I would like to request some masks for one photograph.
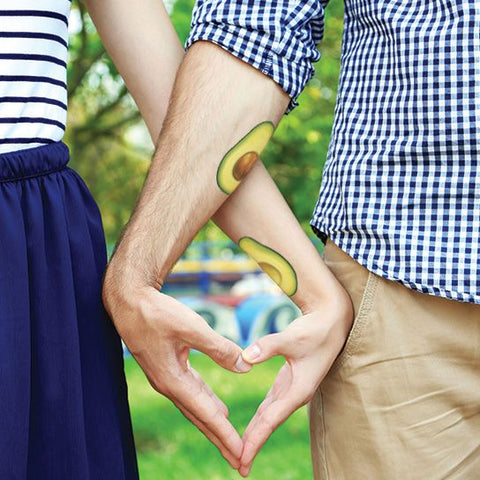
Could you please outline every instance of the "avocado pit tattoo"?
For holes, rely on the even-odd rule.
[[[256,126],[225,154],[218,167],[217,172],[217,183],[220,189],[226,194],[230,194],[235,190],[242,180],[252,168],[270,139],[274,130],[274,124],[268,121],[265,121]]]
[[[237,181],[241,181],[251,169],[256,161],[260,156],[255,152],[249,152],[240,157],[239,159],[235,164],[233,170],[233,176]]]

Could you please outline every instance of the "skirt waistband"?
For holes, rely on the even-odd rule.
[[[29,178],[43,175],[61,170],[66,166],[69,160],[69,148],[62,142],[56,142],[44,146],[0,154],[0,183],[5,182]]]

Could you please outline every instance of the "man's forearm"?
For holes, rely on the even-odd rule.
[[[270,79],[211,44],[200,43],[192,47],[194,56],[183,68],[172,101],[172,107],[139,207],[125,235],[143,240],[139,247],[131,245],[137,267],[150,260],[156,269],[143,270],[144,274],[158,285],[199,228],[215,213],[214,220],[235,242],[245,236],[241,243],[266,269],[302,309],[308,308],[327,294],[334,281],[260,162],[246,175],[256,157],[247,150],[253,143],[242,144],[241,138],[260,124],[257,137],[263,142],[268,132],[268,124],[262,129],[262,122],[278,122],[289,99]],[[156,0],[146,0],[138,5],[120,0],[86,0],[89,10],[108,49],[141,111],[155,143],[162,127],[176,71],[184,55],[163,5]],[[150,218],[143,227],[139,228],[143,216]],[[277,253],[264,256],[262,252],[270,249]],[[136,224],[139,235],[131,235]],[[177,190],[177,198],[168,197]],[[137,33],[141,25],[142,35]]]
[[[128,258],[128,265],[149,264],[152,268],[137,273],[139,282],[156,283],[160,286],[174,263],[181,254],[197,232],[230,196],[219,186],[217,177],[220,165],[229,150],[233,147],[255,127],[264,122],[278,123],[288,103],[288,98],[279,87],[262,74],[212,44],[199,42],[190,49],[178,74],[172,95],[170,108],[157,144],[157,150],[139,202],[116,253],[118,257]]]
[[[244,237],[240,244],[253,256],[305,312],[330,294],[337,296],[341,288],[304,233],[273,182],[259,161],[243,179],[235,181],[234,161],[222,172],[232,152],[247,158],[248,148],[242,150],[242,139],[269,122],[276,125],[282,116],[289,99],[279,87],[262,74],[212,44],[199,42],[191,48],[176,80],[169,111],[143,192],[116,255],[132,268],[128,276],[129,280],[161,287],[168,272],[201,227],[215,214],[214,219],[235,242]],[[226,183],[221,181],[223,173],[227,177]]]

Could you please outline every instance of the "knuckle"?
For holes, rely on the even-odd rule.
[[[175,370],[174,368],[169,371],[155,372],[155,374],[147,377],[154,390],[172,400],[174,400],[179,396],[180,390],[181,381],[179,373],[175,374]]]
[[[218,410],[214,415],[210,415],[202,419],[204,424],[210,431],[214,430],[217,426],[217,418]]]
[[[281,333],[276,333],[268,335],[264,338],[262,343],[262,339],[256,343],[260,344],[259,345],[262,352],[268,352],[273,355],[283,354],[286,346],[290,343],[286,340],[284,332],[279,332]]]
[[[222,343],[217,343],[212,346],[212,356],[220,363],[226,364],[232,359],[233,355],[233,349],[229,345]]]
[[[268,435],[269,435],[273,432],[275,428],[273,423],[271,419],[266,415],[262,413],[259,417],[259,422],[260,430]]]
[[[150,383],[155,391],[169,398],[171,398],[171,392],[164,382],[158,379],[150,379]]]

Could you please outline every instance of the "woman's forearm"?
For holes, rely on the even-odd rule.
[[[252,170],[245,181],[215,214],[212,219],[231,239],[240,244],[248,254],[254,258],[266,272],[299,307],[305,314],[324,305],[326,300],[331,301],[334,296],[340,293],[339,302],[343,300],[348,301],[348,297],[342,298],[342,289],[333,275],[324,263],[315,247],[303,230],[266,169],[259,161]]]
[[[161,0],[143,0],[139,1],[123,0],[85,0],[89,12],[106,48],[134,99],[146,123],[153,141],[155,144],[160,132],[166,113],[177,70],[184,57],[184,51]]]

